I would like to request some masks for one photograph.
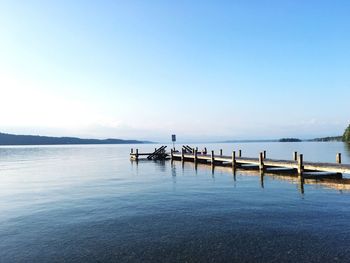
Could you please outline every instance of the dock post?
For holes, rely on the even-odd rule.
[[[337,153],[336,158],[336,162],[339,164],[341,164],[341,153]]]
[[[182,148],[181,156],[181,160],[184,161],[184,149]]]
[[[303,154],[299,154],[298,157],[298,173],[301,178],[302,176],[304,171],[303,160]]]
[[[214,159],[214,152],[212,149],[211,154],[211,162],[213,165],[215,160]]]
[[[298,153],[295,151],[294,150],[293,156],[293,160],[296,161],[298,160]]]
[[[133,148],[131,148],[130,154],[133,154]]]
[[[136,153],[135,158],[137,161],[139,158],[138,149],[136,149]]]
[[[207,154],[207,148],[205,146],[204,150],[204,154]]]
[[[238,157],[242,157],[242,150],[239,150],[238,155]]]
[[[171,159],[173,159],[173,151],[175,150],[171,149]]]
[[[198,151],[199,150],[195,149],[194,154],[194,162],[197,163],[198,157]]]
[[[263,153],[263,159],[266,159],[266,150],[264,150]]]
[[[232,151],[232,168],[235,169],[236,169],[236,152],[234,151]]]
[[[261,172],[264,171],[264,162],[263,159],[264,161],[264,156],[263,152],[260,152],[259,157],[259,168]]]
[[[224,155],[223,154],[223,150],[221,148],[220,150],[220,156]]]

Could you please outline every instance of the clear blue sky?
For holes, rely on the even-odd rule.
[[[167,140],[172,132],[182,139],[214,140],[223,139],[299,137],[303,138],[341,134],[350,121],[350,1],[344,1],[178,1],[84,1],[30,1],[2,0],[0,6],[0,131],[6,132],[91,137],[110,137]]]

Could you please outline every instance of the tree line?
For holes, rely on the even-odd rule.
[[[344,142],[350,142],[350,124],[346,129],[344,133],[342,138]]]

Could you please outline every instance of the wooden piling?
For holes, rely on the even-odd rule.
[[[220,150],[220,156],[224,155],[223,154],[223,150],[221,148]]]
[[[138,160],[139,158],[139,156],[138,149],[136,149],[135,159]]]
[[[297,151],[294,151],[293,156],[293,160],[296,161],[298,160],[298,155]]]
[[[242,150],[239,150],[238,155],[238,157],[242,157]]]
[[[232,151],[232,168],[235,169],[236,167],[236,152],[234,151]]]
[[[207,148],[205,146],[204,150],[204,154],[207,154]]]
[[[339,164],[341,164],[342,160],[341,159],[341,153],[337,153],[336,158],[336,162]]]
[[[133,148],[131,148],[130,154],[133,154]]]
[[[194,154],[194,162],[197,163],[198,159],[198,151],[199,150],[195,149]]]
[[[174,150],[172,148],[171,150],[171,157],[173,160],[173,154]]]
[[[214,159],[214,152],[212,149],[211,154],[211,162],[213,165],[215,160]]]
[[[182,147],[181,156],[181,160],[184,161],[184,149]]]
[[[298,157],[298,173],[300,177],[301,175],[301,178],[304,171],[303,158],[303,154],[299,154]]]
[[[266,150],[264,150],[263,153],[263,159],[266,159]]]
[[[264,156],[263,152],[260,152],[259,157],[259,167],[260,171],[264,171],[264,162],[263,159],[264,161]]]

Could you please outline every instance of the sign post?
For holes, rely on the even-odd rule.
[[[173,148],[175,149],[176,135],[174,134],[171,136],[173,144]]]

